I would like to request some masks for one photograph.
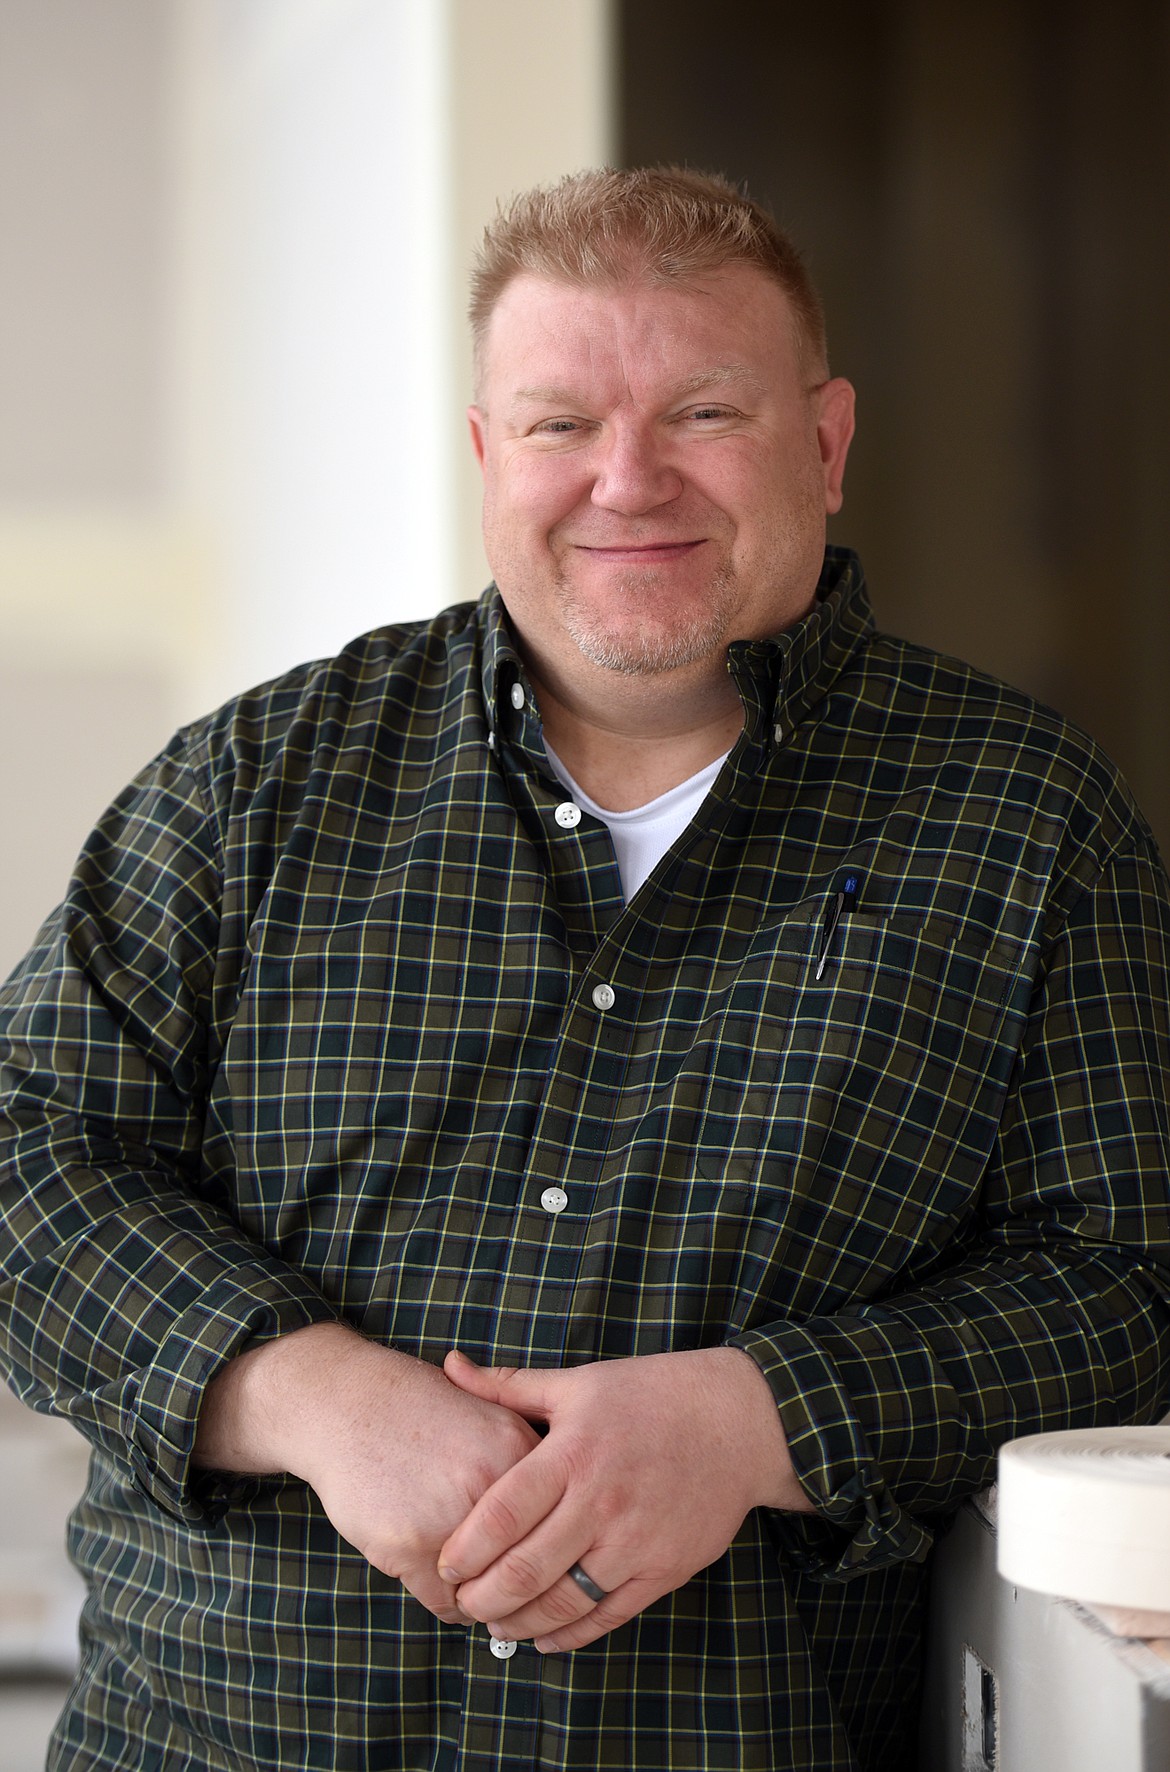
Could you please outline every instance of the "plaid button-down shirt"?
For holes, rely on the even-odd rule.
[[[422,625],[378,632],[187,729],[120,797],[81,856],[67,901],[5,991],[2,1295],[6,1362],[23,1397],[68,1416],[94,1445],[91,1481],[71,1527],[72,1553],[90,1582],[81,1668],[50,1762],[71,1772],[608,1769],[905,1769],[911,1748],[926,1550],[947,1510],[990,1479],[997,1444],[1018,1432],[1152,1418],[1163,1394],[1167,1350],[1168,890],[1150,835],[1107,763],[1053,714],[955,663],[874,633],[857,562],[831,551],[816,611],[777,639],[730,649],[746,727],[697,818],[626,906],[606,829],[588,816],[565,829],[530,690],[493,594]],[[188,1465],[200,1398],[212,1375],[245,1345],[334,1315],[433,1363],[455,1344],[487,1363],[559,1365],[734,1342],[763,1367],[817,1519],[755,1512],[717,1563],[602,1641],[569,1655],[492,1657],[485,1630],[444,1626],[342,1543],[303,1483],[217,1479]]]

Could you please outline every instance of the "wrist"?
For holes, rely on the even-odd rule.
[[[754,1504],[784,1511],[811,1513],[816,1510],[796,1477],[778,1407],[767,1378],[755,1360],[743,1349],[727,1346],[716,1351],[727,1357],[727,1377],[735,1381],[740,1411],[742,1447]]]
[[[199,1415],[193,1458],[196,1465],[245,1474],[287,1472],[298,1476],[299,1449],[318,1420],[322,1401],[327,1399],[339,1371],[366,1344],[355,1331],[335,1321],[310,1325],[247,1350],[230,1361],[208,1386]]]

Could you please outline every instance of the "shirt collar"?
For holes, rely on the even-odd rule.
[[[728,665],[745,707],[745,736],[769,751],[785,743],[829,690],[852,654],[873,635],[875,624],[859,559],[851,550],[830,545],[827,549],[813,606],[805,616],[778,635],[765,640],[733,642],[728,651]]]
[[[767,751],[784,744],[830,687],[853,652],[871,636],[875,626],[860,562],[851,550],[830,546],[827,550],[813,608],[803,618],[778,635],[762,641],[734,641],[728,650],[728,666],[744,703],[746,736]],[[496,586],[491,585],[479,605],[483,696],[491,735],[513,733],[519,723],[535,716],[535,701]]]

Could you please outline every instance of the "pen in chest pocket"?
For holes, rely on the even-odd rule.
[[[856,909],[859,884],[859,875],[850,872],[845,878],[840,889],[829,899],[823,919],[815,978],[819,980],[823,975],[838,924],[842,915]]]

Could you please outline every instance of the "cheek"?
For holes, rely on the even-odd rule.
[[[768,462],[758,473],[744,476],[729,497],[736,499],[726,507],[734,513],[740,537],[747,547],[769,546],[773,540],[824,516],[824,495],[819,463],[804,451],[794,450],[790,458]]]
[[[727,438],[693,451],[677,464],[691,494],[722,514],[738,528],[750,527],[768,507],[778,501],[785,465],[772,451],[764,452],[744,438]]]
[[[546,531],[588,500],[591,483],[581,464],[569,456],[514,464],[498,490],[499,513],[518,526]]]

